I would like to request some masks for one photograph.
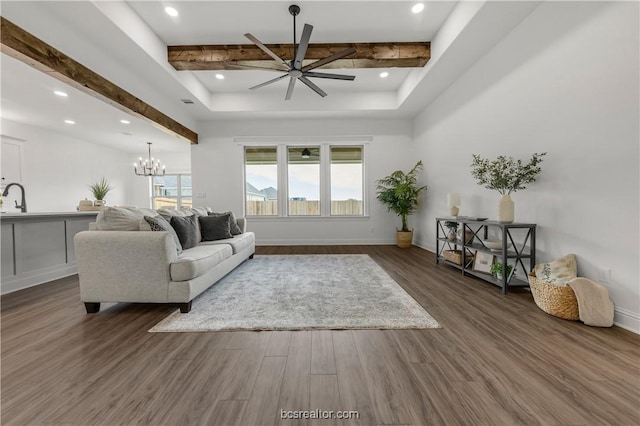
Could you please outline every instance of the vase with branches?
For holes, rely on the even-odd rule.
[[[483,186],[488,189],[496,190],[502,195],[498,209],[498,221],[503,222],[512,222],[514,217],[514,204],[510,197],[511,193],[524,189],[531,183],[535,182],[541,170],[540,164],[543,160],[542,158],[547,152],[535,153],[526,165],[520,159],[516,160],[512,157],[499,156],[494,160],[483,158],[476,154],[473,155],[473,160],[471,166],[471,174],[476,179],[478,184]]]
[[[419,204],[421,194],[428,189],[427,185],[419,186],[417,182],[418,175],[423,169],[422,161],[418,161],[414,167],[407,173],[400,170],[395,171],[390,175],[382,179],[376,181],[377,187],[377,199],[391,211],[401,217],[402,227],[398,232],[407,233],[412,233],[408,226],[408,216],[416,211]],[[406,247],[411,246],[411,236],[406,244],[406,236],[403,236],[404,243],[399,240],[398,245],[402,247]],[[401,238],[399,234],[397,238]]]

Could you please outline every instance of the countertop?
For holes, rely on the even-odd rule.
[[[12,222],[17,221],[39,219],[73,218],[74,217],[94,217],[100,212],[96,211],[70,211],[68,212],[28,212],[24,213],[20,212],[4,212],[0,214],[0,220],[5,221],[10,221]]]

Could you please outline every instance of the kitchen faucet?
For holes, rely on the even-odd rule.
[[[16,185],[21,189],[21,205],[18,205],[17,201],[15,201],[16,206],[14,207],[21,209],[21,212],[26,213],[27,211],[25,195],[25,190],[23,186],[21,184],[14,182],[15,183],[11,183],[7,184],[2,194],[3,197],[6,197],[8,195],[9,189],[11,186]]]

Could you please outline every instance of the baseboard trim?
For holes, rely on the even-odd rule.
[[[321,239],[301,239],[297,240],[287,239],[268,239],[264,240],[256,241],[256,246],[269,246],[280,245],[285,246],[308,245],[396,245],[396,239],[390,240],[379,239],[373,240],[347,239],[342,240],[330,239],[325,240]]]
[[[72,275],[77,274],[77,265],[75,261],[74,262],[60,266],[51,267],[32,272],[24,273],[17,276],[3,277],[2,280],[0,294],[4,295],[28,288],[43,284]]]
[[[640,334],[640,316],[639,314],[617,306],[614,310],[614,325],[634,333],[636,334]]]

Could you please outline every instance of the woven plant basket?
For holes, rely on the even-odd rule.
[[[537,278],[533,270],[528,277],[529,282],[532,295],[536,304],[540,309],[549,314],[563,319],[572,320],[579,320],[578,303],[574,292],[571,287],[554,285],[546,281]]]
[[[445,250],[443,253],[443,257],[447,260],[458,265],[462,265],[462,250]],[[465,259],[468,265],[472,264],[474,258],[473,254],[467,253]]]

